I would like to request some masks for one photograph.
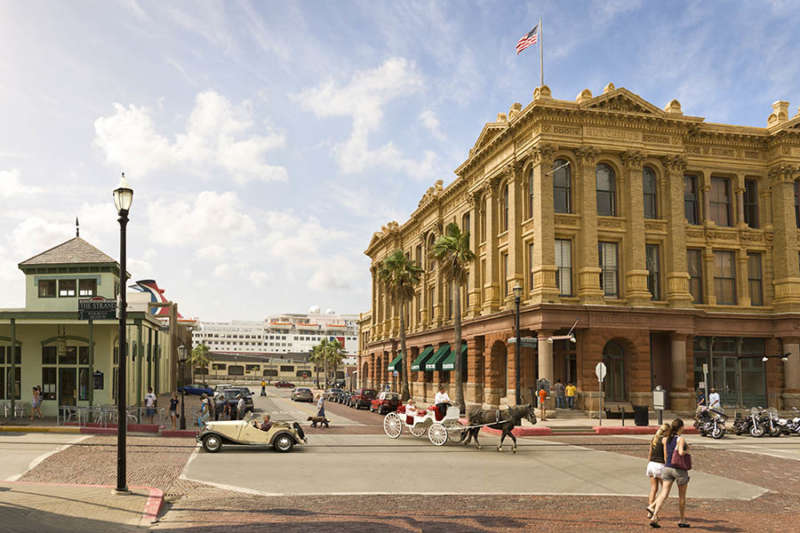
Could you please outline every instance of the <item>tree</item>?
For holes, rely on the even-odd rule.
[[[460,408],[464,409],[463,378],[463,364],[461,354],[461,289],[467,280],[468,266],[475,258],[475,254],[470,250],[469,241],[469,231],[462,232],[456,223],[449,223],[444,234],[435,241],[433,249],[433,256],[453,291],[452,300],[454,304],[455,368],[456,380],[456,403]]]
[[[194,369],[195,367],[206,368],[210,362],[209,356],[208,358],[209,347],[203,343],[201,343],[192,349],[189,359],[190,368]],[[205,385],[206,379],[206,375],[204,372],[203,377],[203,382]],[[194,371],[192,371],[192,377],[194,377]]]
[[[333,380],[336,381],[336,372],[339,366],[346,355],[344,349],[344,348],[337,338],[327,343],[327,354],[329,362],[333,365]]]
[[[398,249],[385,258],[378,266],[377,272],[378,278],[384,283],[391,300],[399,307],[400,321],[400,337],[402,357],[401,386],[402,401],[406,401],[410,396],[408,380],[408,354],[406,344],[405,310],[408,303],[415,295],[415,287],[419,282],[423,269],[414,263],[403,251]]]

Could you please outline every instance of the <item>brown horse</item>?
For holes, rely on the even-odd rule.
[[[537,421],[533,404],[529,404],[494,410],[483,410],[479,407],[475,407],[470,410],[468,417],[470,426],[485,426],[502,431],[500,442],[496,450],[501,451],[505,437],[509,435],[513,442],[512,452],[516,454],[517,448],[516,438],[512,432],[513,428],[520,425],[522,418],[526,418],[534,425]],[[477,437],[482,427],[472,427],[463,431],[461,439],[466,447],[474,437],[477,449],[481,448]]]

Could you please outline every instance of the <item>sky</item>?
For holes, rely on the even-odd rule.
[[[366,312],[370,303],[369,258],[363,254],[373,233],[390,220],[405,222],[427,188],[439,179],[450,184],[484,125],[517,101],[527,106],[539,81],[539,50],[535,46],[516,56],[515,42],[543,17],[544,77],[555,98],[573,100],[584,87],[599,95],[608,82],[630,90],[660,107],[677,97],[684,112],[710,121],[764,127],[774,100],[790,100],[790,116],[800,106],[800,11],[794,1],[700,2],[615,0],[543,2],[487,1],[213,1],[77,0],[73,2],[0,0],[0,284],[0,307],[24,306],[24,277],[16,264],[74,236],[74,218],[80,217],[81,236],[113,257],[118,257],[119,231],[111,193],[123,171],[135,192],[128,228],[128,269],[134,279],[154,278],[185,315],[207,320],[259,320],[272,313],[305,312],[312,304],[341,313]]]

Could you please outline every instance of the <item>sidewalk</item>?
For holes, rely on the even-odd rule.
[[[18,481],[14,482],[0,481],[3,504],[0,508],[0,524],[12,531],[29,531],[39,533],[54,531],[109,532],[141,531],[156,520],[163,500],[162,490],[146,487],[130,487],[130,493],[123,495],[114,494],[111,486],[93,485],[56,484]]]

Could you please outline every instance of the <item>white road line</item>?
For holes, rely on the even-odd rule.
[[[5,481],[17,481],[28,472],[33,469],[49,457],[67,449],[72,445],[77,444],[94,436],[95,435],[85,435],[72,442],[45,453],[37,457],[30,463],[25,471],[16,475],[8,477]]]
[[[198,442],[186,463],[178,479],[192,480],[186,476],[187,472],[190,464],[194,461],[197,456],[201,446]]]

